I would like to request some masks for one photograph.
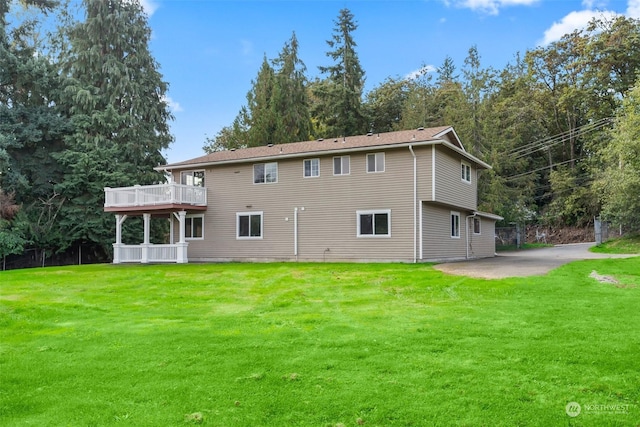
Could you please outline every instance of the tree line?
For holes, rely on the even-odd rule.
[[[640,118],[640,85],[636,84],[640,61],[640,26],[637,20],[623,17],[594,19],[587,28],[568,34],[555,43],[514,55],[513,61],[500,70],[482,65],[479,49],[472,45],[460,69],[449,56],[434,71],[425,66],[412,77],[389,77],[364,94],[365,71],[359,61],[355,36],[359,24],[349,9],[341,9],[327,44],[327,65],[319,68],[320,77],[308,79],[295,31],[274,59],[264,58],[243,106],[233,121],[204,143],[205,152],[253,146],[452,124],[468,151],[494,166],[479,176],[481,209],[502,215],[506,222],[538,221],[555,225],[585,225],[598,215],[630,230],[640,230]],[[173,141],[168,124],[173,119],[166,100],[167,84],[149,50],[150,29],[145,13],[137,0],[82,0],[80,12],[55,0],[0,0],[0,257],[34,247],[53,255],[81,245],[107,260],[113,240],[113,216],[102,212],[104,188],[163,182],[164,176],[152,168],[167,163],[161,152]],[[139,244],[140,225],[128,220],[122,237]],[[166,224],[154,224],[154,233],[160,240],[166,232]]]
[[[638,140],[633,132],[640,130],[632,124],[638,94],[636,85],[640,62],[640,21],[620,16],[613,19],[594,18],[585,29],[577,30],[546,46],[515,54],[514,59],[502,70],[483,66],[478,48],[471,45],[460,69],[449,56],[435,69],[423,65],[415,75],[408,77],[389,77],[367,93],[363,93],[365,74],[358,58],[354,33],[358,26],[354,16],[348,9],[341,9],[336,20],[331,38],[327,41],[329,65],[319,67],[321,78],[307,79],[303,62],[298,56],[298,43],[294,33],[275,59],[269,61],[266,56],[241,109],[233,122],[205,141],[205,152],[260,145],[445,125],[453,126],[469,152],[493,165],[493,169],[482,173],[479,180],[481,208],[502,215],[505,223],[532,221],[555,226],[571,225],[585,226],[598,216],[622,226],[629,232],[640,229],[639,200]]]
[[[36,248],[50,255],[81,245],[97,259],[107,259],[110,253],[114,227],[113,216],[103,213],[104,188],[163,182],[164,176],[152,168],[166,162],[161,152],[173,141],[168,124],[172,117],[165,98],[167,86],[148,47],[151,34],[146,15],[138,1],[106,0],[83,0],[80,11],[54,0],[0,0],[0,214],[0,256],[22,252],[26,248]],[[138,233],[139,225],[131,224],[125,233],[130,237]],[[74,19],[77,14],[85,15],[83,20]]]

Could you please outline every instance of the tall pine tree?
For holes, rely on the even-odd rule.
[[[352,34],[357,28],[357,24],[354,20],[354,16],[347,8],[340,10],[331,39],[326,42],[331,50],[325,54],[334,61],[333,65],[319,68],[320,72],[327,75],[326,79],[316,86],[316,96],[319,101],[314,112],[322,124],[322,128],[326,129],[324,137],[356,135],[366,132],[368,126],[362,103],[362,99],[365,77],[365,73],[360,64]]]
[[[163,176],[152,168],[166,162],[162,154],[172,141],[168,123],[172,117],[165,99],[167,86],[158,70],[159,66],[149,51],[150,30],[146,16],[138,0],[84,0],[86,20],[71,28],[69,35],[70,48],[64,57],[64,69],[69,80],[63,96],[63,103],[73,121],[74,133],[66,139],[68,149],[58,157],[65,168],[64,180],[57,188],[68,200],[60,217],[60,222],[70,242],[95,244],[108,251],[113,238],[113,217],[102,212],[104,187],[152,184],[163,181]]]
[[[298,41],[294,33],[289,41],[284,46],[278,58],[273,61],[276,70],[272,104],[272,109],[277,122],[274,138],[277,143],[284,143],[308,140],[311,132],[311,123],[306,88],[305,66],[298,56]]]

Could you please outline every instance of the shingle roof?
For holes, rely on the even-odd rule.
[[[236,162],[274,158],[299,156],[311,154],[321,154],[325,152],[348,151],[369,148],[433,141],[446,141],[461,151],[467,157],[489,167],[479,160],[466,153],[453,128],[449,126],[438,127],[381,133],[335,138],[280,144],[214,152],[206,155],[181,162],[160,166],[156,168],[160,170],[179,169],[197,166],[201,167],[218,163]]]

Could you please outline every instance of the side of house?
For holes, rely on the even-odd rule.
[[[153,185],[105,189],[105,211],[114,213],[116,227],[113,262],[262,261],[395,261],[408,262],[493,256],[495,248],[494,235],[496,216],[477,211],[477,186],[478,172],[490,166],[466,152],[452,127],[441,127],[274,145],[210,153],[201,157],[155,168],[171,174],[171,182]],[[140,245],[122,243],[122,225],[131,216],[143,216],[144,238]],[[169,243],[151,243],[149,230],[151,217],[171,219]]]
[[[473,232],[474,220],[470,218],[477,208],[477,164],[447,146],[439,144],[417,144],[381,149],[374,147],[328,154],[319,153],[278,159],[278,146],[272,147],[277,156],[261,160],[207,165],[202,169],[173,169],[173,177],[177,182],[184,175],[203,175],[209,203],[207,211],[191,216],[200,229],[188,233],[189,261],[307,260],[312,261],[410,261],[493,256],[493,222],[488,218]],[[265,178],[257,177],[255,171],[264,171]],[[457,214],[457,230],[451,230]]]

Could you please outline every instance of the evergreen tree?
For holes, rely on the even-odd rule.
[[[305,66],[298,56],[298,41],[294,33],[289,41],[284,46],[278,58],[273,62],[276,69],[272,103],[273,114],[276,119],[276,127],[274,140],[279,143],[302,141],[309,139],[311,131],[311,123],[306,88]]]
[[[140,3],[136,0],[84,0],[87,19],[71,28],[69,34],[70,48],[64,57],[64,69],[69,80],[62,101],[74,125],[74,132],[66,139],[67,149],[58,156],[65,169],[64,181],[55,188],[68,200],[59,219],[69,244],[85,242],[97,245],[108,251],[113,240],[113,216],[102,212],[104,188],[139,184],[146,185],[164,181],[163,175],[153,170],[155,166],[166,163],[162,152],[172,142],[168,122],[172,118],[165,100],[167,86],[158,70],[159,66],[149,51],[150,29]]]
[[[353,15],[347,8],[340,10],[338,19],[335,23],[332,39],[326,42],[331,49],[327,54],[334,62],[333,66],[319,67],[320,73],[328,75],[324,83],[316,87],[316,95],[320,102],[314,114],[323,122],[326,129],[325,137],[361,134],[368,130],[362,103],[362,99],[365,73],[361,66],[355,48],[357,46],[351,34],[358,28]]]
[[[42,232],[39,226],[50,210],[51,204],[58,206],[65,201],[53,188],[62,178],[62,170],[54,155],[64,149],[64,137],[70,130],[69,122],[60,113],[57,101],[61,85],[60,73],[56,62],[46,54],[43,37],[38,34],[44,33],[40,21],[45,14],[57,12],[57,2],[47,1],[23,1],[22,6],[29,9],[28,19],[18,20],[15,15],[13,25],[8,25],[9,1],[0,0],[0,80],[0,188],[15,197],[15,202],[22,207],[19,224],[14,224],[11,231],[24,237],[23,243],[29,242],[36,247],[54,251],[63,235],[55,232]]]
[[[238,120],[247,122],[247,145],[251,147],[278,143],[276,136],[277,120],[276,113],[273,107],[273,101],[275,82],[275,73],[268,61],[265,54],[262,64],[255,81],[252,81],[252,88],[247,94],[248,107],[245,114],[241,109]]]

